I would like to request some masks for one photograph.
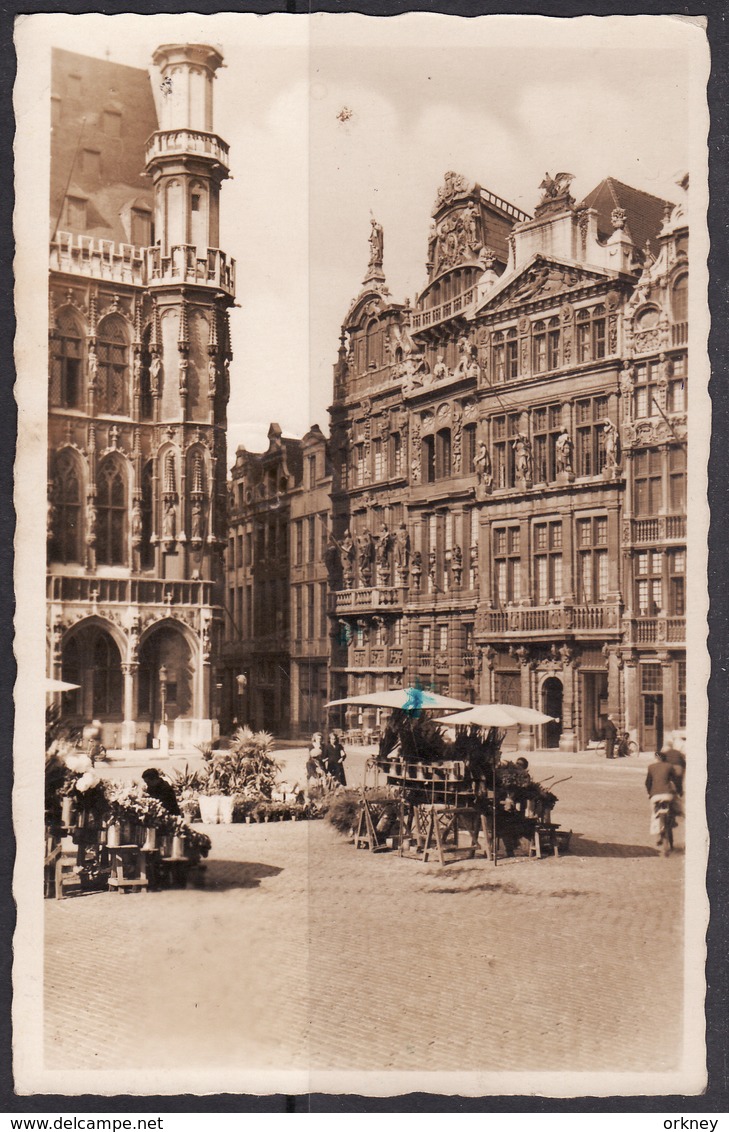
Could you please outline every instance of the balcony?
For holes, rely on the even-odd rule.
[[[208,249],[205,256],[199,257],[195,245],[178,245],[171,248],[169,255],[163,256],[159,247],[139,248],[129,244],[116,244],[112,241],[59,231],[50,246],[50,270],[63,273],[140,286],[187,283],[214,288],[233,296],[235,292],[235,262],[218,249]]]
[[[640,617],[631,619],[627,623],[627,635],[629,643],[635,645],[650,645],[685,644],[686,636],[685,617],[674,617],[658,616],[656,617]]]
[[[631,542],[636,545],[654,544],[666,540],[686,540],[686,515],[672,515],[631,520]]]
[[[59,231],[50,246],[50,270],[115,282],[142,286],[146,284],[145,250],[129,244],[115,244],[112,240],[98,239],[83,235],[75,236],[70,232]]]
[[[515,636],[527,634],[549,636],[565,632],[585,634],[619,631],[619,607],[614,604],[603,604],[564,606],[555,604],[550,606],[530,607],[516,607],[499,610],[487,610],[484,615],[484,631],[491,636]]]
[[[451,318],[455,315],[462,313],[474,302],[476,295],[476,287],[470,287],[461,294],[439,305],[420,312],[412,312],[412,331],[419,331],[436,325]]]
[[[372,645],[361,647],[355,647],[351,655],[351,663],[355,668],[382,669],[401,668],[403,663],[403,649],[398,646],[388,646]]]
[[[170,581],[159,579],[113,578],[78,576],[48,575],[47,580],[47,599],[52,602],[76,603],[87,605],[154,605],[171,607],[186,606],[208,606],[213,604],[213,581]]]
[[[401,608],[404,600],[404,591],[398,587],[390,586],[371,586],[339,591],[334,594],[334,613],[341,616],[383,608],[388,609]]]
[[[227,172],[229,168],[229,147],[218,135],[190,129],[176,129],[178,130],[159,131],[153,134],[147,142],[144,161],[148,164],[156,158],[173,155],[200,156],[213,157]]]
[[[146,276],[146,285],[176,285],[182,283],[211,287],[222,290],[232,296],[235,292],[235,262],[218,249],[207,249],[207,254],[201,258],[195,245],[183,244],[171,247],[169,255],[163,256],[160,247],[145,248]]]

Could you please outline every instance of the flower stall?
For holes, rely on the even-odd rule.
[[[153,889],[172,884],[185,886],[192,870],[199,870],[211,847],[210,839],[189,827],[180,816],[173,814],[159,802],[134,785],[102,779],[94,770],[88,757],[70,751],[51,754],[46,763],[46,831],[45,894],[62,898],[66,889],[71,887],[79,891],[110,890],[116,892]]]

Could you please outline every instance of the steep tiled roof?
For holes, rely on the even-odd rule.
[[[52,95],[54,106],[51,149],[50,227],[53,235],[69,182],[75,195],[87,198],[87,225],[83,233],[120,242],[130,241],[118,214],[135,199],[153,204],[150,181],[144,177],[144,149],[147,138],[157,129],[157,120],[149,74],[144,70],[55,48],[52,55]],[[105,115],[106,111],[118,116],[118,137]],[[61,227],[69,227],[62,218]]]
[[[614,209],[621,208],[625,210],[627,217],[625,229],[632,242],[642,250],[649,239],[655,255],[658,234],[662,226],[666,205],[673,207],[673,203],[627,185],[611,177],[607,177],[585,197],[582,206],[595,209],[598,214],[598,230],[601,237],[608,238],[614,230],[611,220],[611,215]]]

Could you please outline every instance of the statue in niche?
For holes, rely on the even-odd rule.
[[[527,482],[531,481],[532,471],[532,460],[531,443],[528,437],[525,433],[519,433],[513,442],[513,447],[515,455],[515,473],[517,477]]]
[[[435,586],[435,582],[437,566],[437,554],[435,549],[431,547],[428,557],[428,577],[433,586]]]
[[[422,570],[422,557],[421,552],[417,550],[413,552],[410,571],[413,588],[417,591],[420,589]]]
[[[462,578],[463,562],[463,555],[461,547],[457,544],[453,546],[451,553],[451,565],[456,587],[460,587]]]
[[[185,355],[181,355],[179,362],[179,393],[184,396],[188,393],[188,372],[189,360]]]
[[[93,348],[89,350],[88,357],[88,385],[90,390],[95,390],[97,386],[98,366],[98,357],[96,352]]]
[[[55,505],[52,497],[49,495],[47,503],[47,538],[50,542],[54,538],[55,526],[57,514]]]
[[[361,583],[369,584],[371,580],[371,569],[375,554],[374,541],[371,534],[366,527],[358,536],[358,560]]]
[[[658,377],[658,385],[664,389],[667,388],[670,379],[673,373],[673,363],[663,352],[659,354]]]
[[[194,498],[191,505],[191,538],[195,541],[201,541],[203,537],[203,506],[200,498]]]
[[[629,360],[625,360],[619,376],[620,390],[624,396],[628,396],[632,395],[634,388],[634,369]]]
[[[136,353],[134,357],[133,366],[133,391],[135,394],[139,394],[141,387],[141,380],[142,362],[140,354]]]
[[[474,459],[474,468],[479,486],[490,487],[492,483],[491,464],[487,446],[482,440],[479,444],[478,451]]]
[[[354,567],[355,549],[353,539],[348,528],[344,533],[340,546],[340,556],[345,586],[351,585],[354,574]]]
[[[555,444],[556,466],[558,472],[572,473],[573,469],[573,443],[568,433],[564,429],[558,437]]]
[[[162,363],[158,353],[153,353],[149,368],[150,380],[150,387],[153,395],[158,395],[160,390],[160,382],[162,367]]]
[[[405,523],[401,523],[399,526],[395,536],[395,544],[394,551],[396,567],[401,574],[406,573],[408,568],[410,556],[410,540]]]
[[[217,364],[214,358],[211,357],[208,364],[208,387],[209,395],[213,397],[216,393],[217,383]]]
[[[138,546],[142,543],[143,527],[143,520],[141,503],[139,499],[134,499],[132,510],[131,526],[132,542],[134,546]]]
[[[609,469],[614,469],[618,467],[619,455],[619,436],[617,428],[610,420],[606,420],[603,425],[605,460],[605,467]]]
[[[94,546],[97,534],[97,510],[93,498],[90,498],[87,503],[86,512],[86,542],[88,546]]]
[[[378,566],[382,568],[388,566],[388,557],[391,541],[391,537],[388,526],[383,523],[380,528],[380,532],[377,539],[376,556]]]
[[[164,502],[163,525],[163,540],[172,541],[176,538],[176,508],[174,500],[170,498]]]

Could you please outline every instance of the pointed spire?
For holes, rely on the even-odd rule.
[[[165,494],[175,494],[176,490],[175,461],[174,453],[168,450],[165,460],[164,487]]]
[[[180,348],[189,346],[189,331],[188,320],[187,303],[183,300],[181,304],[180,311],[178,343]]]
[[[203,471],[202,458],[200,454],[196,452],[194,459],[193,467],[192,488],[193,494],[203,494],[204,490]]]

